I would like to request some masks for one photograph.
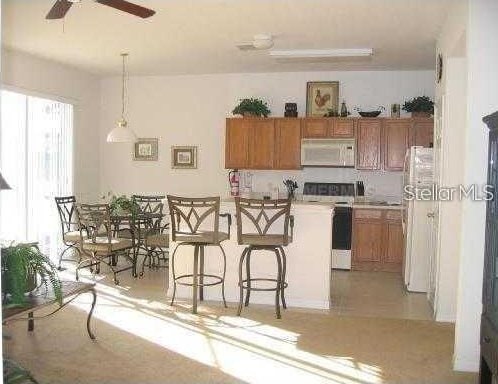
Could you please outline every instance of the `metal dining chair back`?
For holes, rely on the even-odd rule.
[[[62,241],[66,248],[60,253],[58,266],[60,270],[62,261],[75,261],[71,259],[64,259],[63,256],[69,249],[74,249],[79,255],[79,250],[77,246],[79,242],[79,238],[78,223],[76,207],[76,199],[74,195],[69,196],[54,197],[60,220]]]
[[[141,212],[148,213],[162,213],[163,209],[163,201],[166,197],[163,195],[132,195],[132,199],[139,205]]]
[[[107,237],[109,245],[111,242],[112,237],[111,224],[111,218],[109,204],[79,204],[77,207],[80,230],[80,237],[82,242],[86,239],[90,239],[95,244],[97,237]]]

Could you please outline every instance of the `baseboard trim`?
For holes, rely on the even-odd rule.
[[[474,360],[475,359],[466,359],[454,358],[453,364],[453,368],[455,371],[466,372],[478,372],[479,370],[479,362]]]

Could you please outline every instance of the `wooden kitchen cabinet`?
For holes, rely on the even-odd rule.
[[[303,138],[327,138],[329,135],[329,119],[325,118],[304,118],[303,121]]]
[[[260,118],[262,119],[253,119],[250,126],[249,149],[249,169],[272,169],[274,164],[275,144],[275,123],[274,119]]]
[[[354,138],[354,130],[355,120],[350,118],[338,118],[332,120],[329,129],[329,133],[332,137],[341,138]]]
[[[383,160],[384,170],[393,171],[403,171],[405,155],[409,146],[410,132],[412,125],[411,119],[387,119],[383,121]]]
[[[274,169],[301,169],[301,119],[291,118],[275,119],[275,156]]]
[[[381,153],[382,123],[382,119],[376,119],[360,118],[357,123],[356,136],[357,136],[356,161],[356,168],[363,170],[376,170],[381,169]]]
[[[415,146],[432,147],[434,139],[433,137],[434,125],[433,119],[413,119],[413,124],[411,130],[411,141],[410,145]]]
[[[352,270],[369,270],[378,271],[401,272],[404,252],[404,243],[401,222],[401,211],[397,210],[363,209],[353,209],[352,257]]]
[[[250,119],[234,119],[228,118],[226,121],[225,154],[225,168],[234,169],[242,169],[248,167],[249,157],[249,143]]]

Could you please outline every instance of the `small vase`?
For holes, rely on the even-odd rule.
[[[414,118],[430,118],[431,114],[427,112],[412,112],[411,115]]]

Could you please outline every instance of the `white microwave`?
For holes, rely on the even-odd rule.
[[[355,139],[302,139],[301,146],[301,166],[343,167],[355,167]]]

